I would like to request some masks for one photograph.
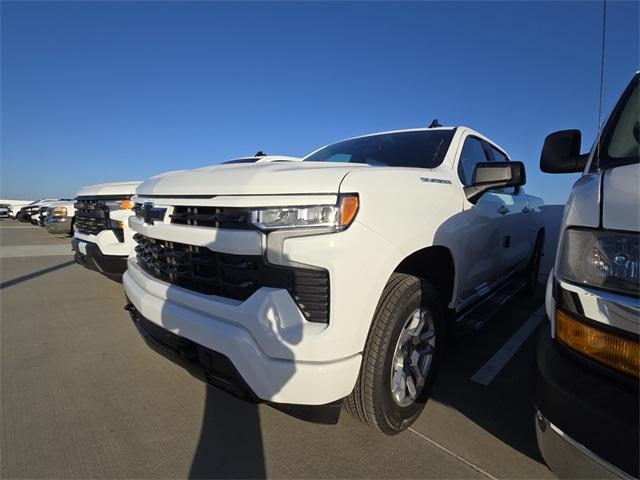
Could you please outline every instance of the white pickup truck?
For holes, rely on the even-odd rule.
[[[83,187],[77,194],[75,205],[75,230],[72,242],[76,262],[89,269],[98,271],[108,277],[118,280],[126,268],[127,258],[134,248],[133,234],[130,230],[127,220],[132,213],[133,204],[131,198],[140,182],[135,180],[125,182],[107,183]]]
[[[54,199],[42,198],[44,199],[37,200],[21,207],[16,217],[19,221],[27,223],[35,223],[37,225],[41,207],[47,206],[55,202],[60,201],[60,199]]]
[[[640,351],[640,72],[633,77],[588,154],[580,154],[581,135],[579,130],[567,130],[548,135],[541,156],[541,169],[548,173],[583,172],[573,187],[565,210],[555,267],[548,281],[546,308],[551,328],[543,331],[539,339],[535,374],[536,428],[539,448],[548,465],[560,478],[638,478],[640,471],[640,402],[639,397]]]
[[[505,300],[519,291],[535,289],[545,232],[539,213],[541,200],[524,194],[525,173],[523,163],[510,161],[508,154],[492,141],[467,127],[418,129],[380,133],[346,140],[314,151],[301,162],[238,164],[165,174],[141,183],[134,198],[136,215],[128,220],[138,245],[123,279],[130,315],[148,344],[211,384],[248,400],[268,403],[299,416],[328,423],[337,421],[342,405],[362,421],[389,435],[406,429],[422,411],[434,381],[447,329],[468,331],[479,327]]]

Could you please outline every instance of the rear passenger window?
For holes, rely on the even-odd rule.
[[[474,170],[477,163],[488,161],[482,142],[478,139],[474,137],[467,137],[463,146],[458,165],[458,171],[459,177],[464,186],[470,186],[472,183]]]
[[[493,160],[498,161],[509,161],[509,160],[503,153],[496,149],[492,147],[491,146],[492,157],[493,155]]]

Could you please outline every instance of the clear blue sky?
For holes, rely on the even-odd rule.
[[[435,117],[446,125],[465,124],[482,132],[506,148],[514,159],[523,160],[528,168],[527,192],[544,197],[550,203],[563,203],[576,176],[542,175],[538,170],[539,153],[546,133],[565,128],[581,128],[585,151],[592,143],[597,126],[602,12],[602,2],[305,3],[61,2],[1,2],[2,155],[0,197],[72,196],[84,184],[142,178],[168,170],[197,167],[264,150],[268,153],[302,155],[321,145],[355,135],[391,129],[425,126]],[[639,65],[639,3],[610,1],[607,8],[607,37],[604,102],[606,113]]]

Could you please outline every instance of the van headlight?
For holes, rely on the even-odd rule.
[[[334,205],[322,205],[293,207],[285,207],[253,209],[250,212],[250,223],[261,230],[268,231],[274,230],[313,227],[319,228],[323,227],[337,231],[343,230],[351,224],[357,213],[359,206],[359,199],[357,194],[345,194],[339,196],[338,203]]]
[[[639,271],[640,267],[640,238],[639,234],[617,232],[602,230],[578,229],[571,229],[566,231],[561,245],[558,272],[559,277],[569,282],[614,291],[622,294],[636,296],[640,295]]]

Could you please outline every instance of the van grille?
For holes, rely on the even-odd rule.
[[[246,300],[261,287],[281,288],[288,290],[308,321],[326,323],[329,317],[329,275],[325,269],[308,269],[274,266],[266,263],[261,255],[240,255],[215,252],[203,247],[154,239],[137,233],[134,238],[138,244],[136,248],[138,262],[142,269],[154,277],[165,282],[202,293],[240,300]]]

